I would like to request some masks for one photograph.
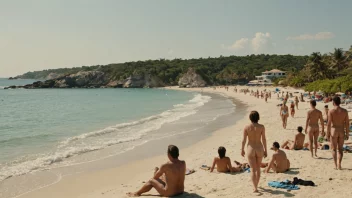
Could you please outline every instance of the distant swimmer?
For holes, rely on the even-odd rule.
[[[280,116],[282,120],[282,125],[285,130],[287,126],[287,120],[289,116],[288,107],[286,104],[287,101],[285,100],[284,99],[283,104],[280,108]]]
[[[148,181],[139,191],[132,193],[127,193],[128,196],[132,197],[136,197],[140,196],[144,193],[149,192],[153,187],[162,197],[169,197],[181,194],[184,192],[184,185],[186,169],[186,165],[185,161],[178,160],[179,154],[179,149],[173,145],[169,145],[167,151],[169,162],[162,164],[160,168],[156,168],[153,178]]]
[[[346,109],[340,107],[341,99],[336,96],[333,98],[333,102],[334,108],[329,111],[328,117],[327,136],[329,140],[330,138],[332,153],[335,165],[335,168],[340,170],[342,169],[341,164],[343,156],[343,149],[344,141],[349,139],[349,118],[348,113]],[[338,151],[338,157],[337,154],[337,149]]]
[[[218,172],[222,173],[233,172],[239,172],[242,170],[240,165],[239,167],[238,165],[233,167],[231,163],[231,159],[228,157],[226,157],[226,149],[222,146],[218,148],[218,151],[219,157],[215,157],[213,161],[213,163],[210,172],[214,172],[213,171],[216,165],[217,171]]]
[[[312,157],[313,157],[313,141],[315,146],[314,150],[315,152],[315,157],[317,157],[318,140],[319,134],[319,126],[318,122],[320,121],[322,130],[322,132],[321,136],[323,137],[325,136],[324,131],[324,123],[322,115],[322,113],[320,110],[316,109],[316,102],[315,100],[311,100],[310,102],[311,110],[310,109],[307,113],[306,125],[305,129],[305,133],[309,135],[310,149]]]
[[[260,168],[262,164],[263,157],[265,158],[267,155],[267,149],[265,131],[265,127],[257,122],[260,120],[259,113],[256,111],[252,111],[249,116],[251,123],[244,128],[243,135],[242,145],[241,150],[241,154],[244,158],[245,152],[244,148],[248,137],[248,142],[246,151],[249,164],[251,168],[251,178],[254,188],[254,193],[258,192],[258,186],[260,178],[261,173]]]
[[[289,170],[290,166],[290,162],[287,157],[286,153],[282,150],[280,150],[280,146],[278,142],[274,142],[272,148],[270,149],[274,150],[274,155],[273,153],[272,158],[268,166],[265,171],[267,174],[272,168],[275,173],[283,173]]]
[[[303,129],[303,127],[299,126],[297,129],[297,133],[295,135],[294,141],[290,140],[285,141],[281,146],[281,148],[285,149],[294,150],[300,150],[304,148],[305,135],[302,133]]]

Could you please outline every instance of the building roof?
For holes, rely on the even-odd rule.
[[[271,69],[273,70],[262,72],[265,73],[283,73],[286,71],[282,71],[277,69]]]

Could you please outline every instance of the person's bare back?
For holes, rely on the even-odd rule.
[[[348,122],[348,113],[346,109],[339,107],[335,108],[337,109],[331,109],[329,112],[329,119],[331,119],[331,136],[334,137],[343,137],[344,139],[344,129],[346,124],[344,123]],[[348,129],[347,129],[345,130],[350,130]]]
[[[165,196],[173,196],[184,192],[184,182],[185,178],[186,166],[185,161],[179,161],[181,160],[174,162],[169,162],[165,164],[161,167],[161,171],[162,170],[162,168],[165,175],[165,190],[163,194],[160,195]]]
[[[184,185],[186,169],[186,162],[178,159],[179,155],[179,149],[173,145],[168,145],[168,154],[169,162],[162,164],[160,168],[156,168],[153,178],[148,181],[141,189],[136,192],[127,193],[128,196],[132,197],[136,197],[140,196],[144,193],[149,192],[153,187],[161,196],[166,197],[174,196],[184,192]]]
[[[250,124],[245,127],[245,131],[247,131],[248,139],[247,150],[247,154],[248,156],[257,157],[263,157],[264,155],[264,150],[263,145],[261,141],[262,135],[264,130],[265,130],[263,125],[257,123],[254,123]]]
[[[306,126],[305,131],[306,135],[307,133],[309,134],[309,138],[311,155],[313,158],[313,141],[315,146],[314,150],[315,152],[315,157],[317,157],[318,138],[319,136],[319,122],[318,124],[319,120],[321,125],[322,131],[322,136],[324,136],[324,123],[321,111],[316,109],[316,101],[312,100],[313,101],[310,101],[311,108],[312,109],[307,112]]]
[[[319,128],[319,124],[318,122],[321,118],[322,120],[322,112],[320,110],[316,109],[313,109],[308,111],[307,115],[309,119],[308,126],[314,128]]]
[[[269,169],[273,169],[274,172],[278,173],[282,173],[288,171],[290,167],[290,162],[287,157],[285,152],[281,150],[280,149],[280,145],[276,142],[274,142],[272,150],[274,150],[275,151],[269,164],[265,172],[267,173],[271,170]]]
[[[303,148],[305,139],[305,135],[301,133],[299,133],[295,135],[295,144],[293,149],[298,150],[304,149]]]

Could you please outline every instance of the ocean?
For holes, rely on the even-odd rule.
[[[123,154],[139,147],[157,140],[166,140],[171,137],[186,134],[193,134],[192,142],[199,140],[211,134],[214,130],[231,124],[231,116],[235,111],[235,106],[231,100],[225,97],[200,93],[158,89],[34,89],[30,90],[22,89],[2,89],[6,86],[13,85],[23,85],[33,82],[33,80],[14,80],[0,79],[0,104],[1,108],[0,115],[0,182],[26,175],[57,168],[75,166],[82,164],[87,164],[109,158],[117,158]],[[220,119],[220,124],[211,124]]]

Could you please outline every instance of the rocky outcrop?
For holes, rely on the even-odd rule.
[[[187,72],[188,73],[183,74],[182,76],[179,80],[178,84],[180,88],[185,88],[185,87],[189,88],[196,87],[204,87],[207,85],[203,78],[198,74],[196,72],[194,68],[189,68]]]
[[[19,78],[17,77],[12,77],[8,78],[8,80],[15,80]]]
[[[55,79],[34,82],[33,84],[29,84],[24,86],[12,86],[5,88],[8,89],[23,88],[27,89],[46,88],[104,88],[108,87],[113,88],[142,88],[146,87],[150,88],[155,87],[160,87],[164,86],[163,82],[155,76],[148,75],[133,75],[123,80],[110,80],[104,72],[98,71],[81,71],[75,74],[65,76],[61,76]]]
[[[59,78],[61,76],[59,74],[55,73],[51,72],[53,73],[51,73],[44,79],[47,80],[51,80]]]

